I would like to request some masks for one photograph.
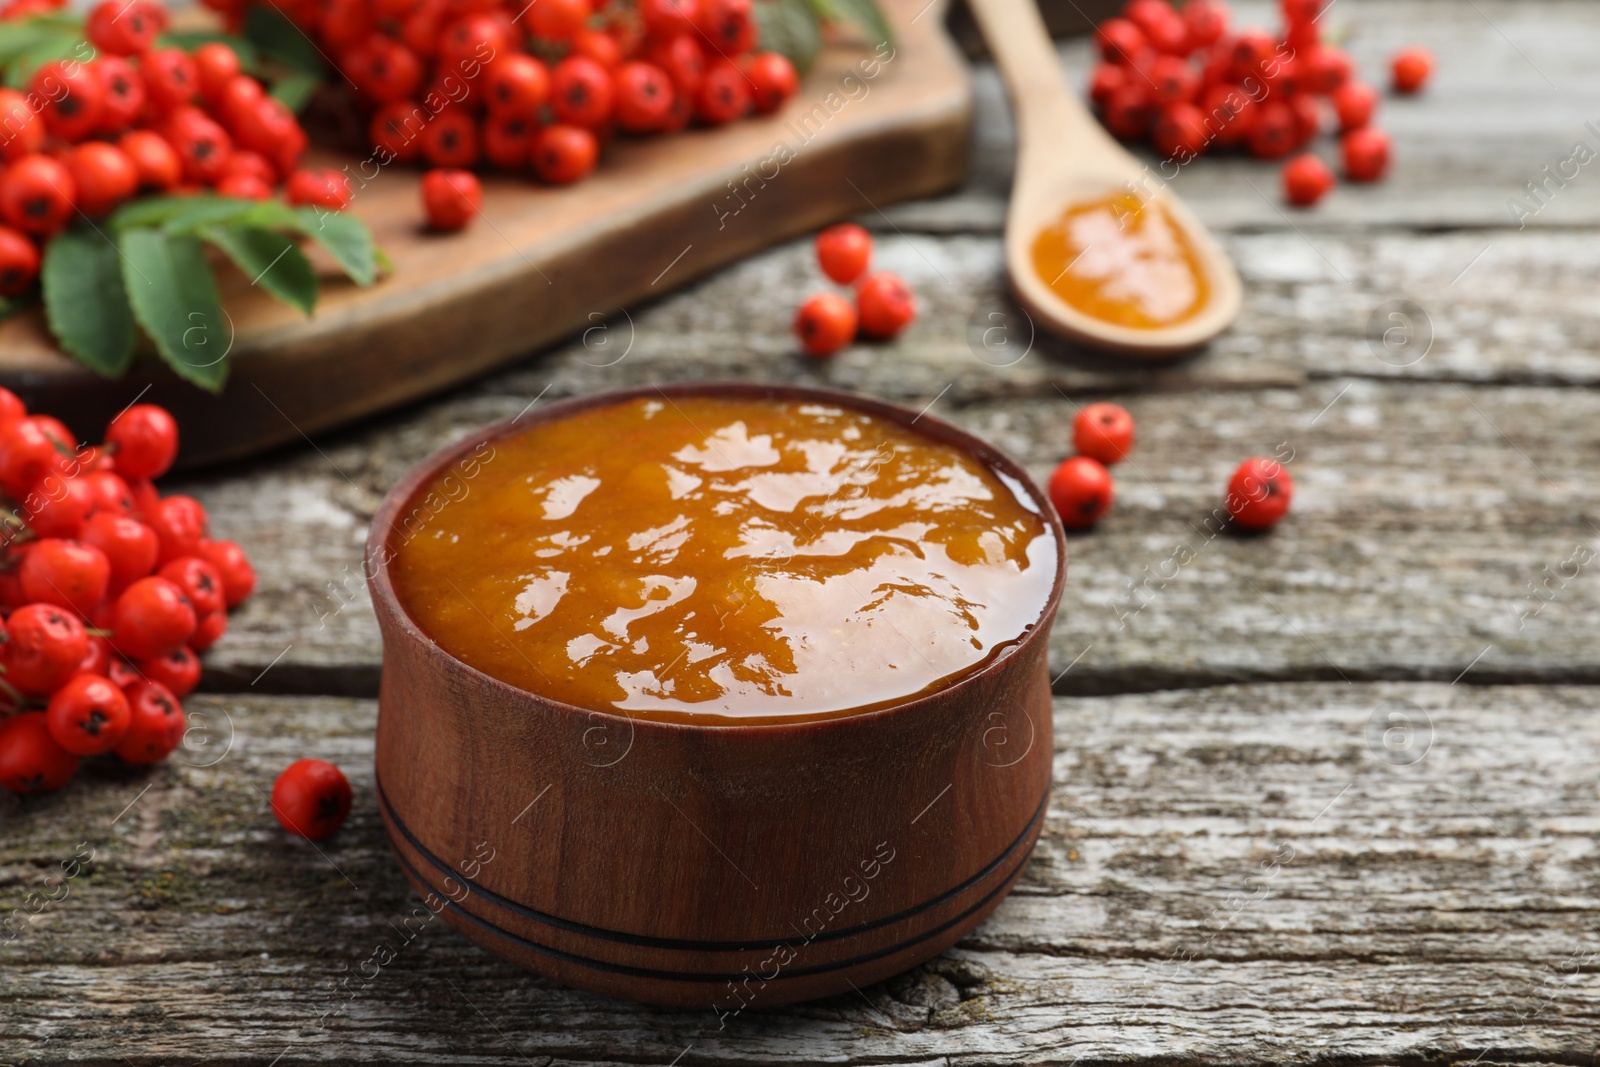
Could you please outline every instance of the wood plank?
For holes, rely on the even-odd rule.
[[[1384,98],[1378,122],[1395,137],[1395,168],[1385,181],[1367,186],[1341,185],[1313,211],[1280,210],[1279,164],[1231,156],[1207,156],[1182,170],[1175,188],[1209,227],[1219,231],[1285,230],[1290,224],[1309,230],[1359,231],[1382,227],[1425,230],[1517,226],[1507,201],[1516,196],[1538,211],[1526,220],[1530,228],[1553,229],[1600,224],[1600,181],[1594,164],[1568,167],[1572,180],[1550,187],[1544,206],[1530,200],[1524,183],[1544,179],[1540,168],[1568,159],[1579,140],[1600,154],[1600,76],[1587,45],[1600,33],[1600,8],[1574,0],[1418,0],[1402,4],[1373,0],[1342,0],[1326,14],[1328,30],[1348,47],[1364,80],[1387,90],[1389,56],[1400,47],[1421,43],[1434,51],[1440,65],[1426,93],[1411,99]],[[975,71],[975,149],[968,183],[950,196],[907,203],[886,212],[904,230],[997,232],[1002,228],[1014,149],[1014,131],[1003,92],[992,66],[981,64]],[[1058,45],[1069,83],[1082,89],[1094,58],[1089,40],[1081,38]],[[1237,25],[1278,26],[1276,3],[1254,1],[1231,4]],[[1332,137],[1323,137],[1316,150],[1331,162],[1338,158]],[[1147,146],[1142,152],[1155,168],[1159,160]],[[884,226],[883,220],[869,214],[862,220]]]
[[[475,224],[457,234],[428,233],[422,224],[419,168],[381,166],[367,155],[324,151],[311,162],[348,169],[353,181],[350,212],[367,223],[396,270],[370,289],[331,280],[310,319],[273,299],[241,272],[224,271],[220,284],[228,311],[229,336],[194,338],[194,358],[209,364],[229,352],[232,383],[215,397],[176,378],[151,354],[120,381],[106,381],[57,351],[38,309],[0,323],[0,380],[31,405],[58,413],[81,434],[93,433],[148,385],[146,400],[166,405],[188,429],[181,458],[189,466],[248,455],[421,398],[477,376],[590,323],[589,313],[658,295],[787,237],[833,222],[864,199],[887,204],[948,189],[964,175],[971,109],[967,69],[941,27],[940,9],[914,23],[925,0],[887,0],[884,6],[900,42],[875,48],[841,34],[831,39],[796,97],[772,115],[666,138],[620,138],[607,146],[605,164],[582,183],[554,189],[510,174],[486,179],[483,208]]]
[[[55,1061],[185,1063],[338,1062],[641,1062],[726,1063],[1196,1063],[1473,1061],[1586,1063],[1600,1019],[1600,860],[1594,765],[1600,754],[1600,722],[1593,688],[1335,684],[1234,686],[1137,696],[1057,699],[1054,800],[1040,847],[1014,896],[955,950],[908,975],[830,1002],[742,1014],[720,1032],[711,1014],[642,1008],[552,987],[488,956],[444,926],[425,926],[388,966],[337,995],[334,983],[355,973],[414,905],[382,840],[371,780],[372,702],[323,698],[200,697],[191,701],[192,720],[214,743],[148,772],[93,767],[57,796],[1,802],[0,897],[10,909],[81,841],[96,848],[96,862],[6,948],[0,1047]],[[309,754],[338,761],[352,777],[357,803],[347,827],[317,848],[288,840],[270,819],[264,793],[283,764]],[[1384,701],[1408,701],[1419,726],[1412,750],[1387,750],[1368,725]]]

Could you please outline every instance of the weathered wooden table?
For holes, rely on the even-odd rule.
[[[786,327],[797,298],[818,283],[804,243],[776,249],[474,387],[378,423],[185,485],[258,560],[263,587],[213,654],[186,750],[150,773],[97,768],[54,797],[0,802],[0,902],[8,913],[62,860],[92,848],[95,861],[0,954],[0,1061],[126,1064],[355,1062],[588,1063],[1592,1063],[1600,1053],[1600,589],[1592,558],[1600,548],[1600,300],[1600,179],[1591,163],[1532,201],[1523,185],[1600,140],[1600,8],[1592,4],[1341,0],[1330,15],[1368,72],[1400,43],[1431,44],[1442,68],[1427,97],[1383,105],[1400,149],[1394,177],[1376,188],[1342,188],[1315,213],[1279,209],[1274,168],[1208,159],[1178,178],[1180,191],[1222,233],[1249,286],[1238,326],[1198,360],[1131,372],[1012,329],[1008,348],[980,341],[996,303],[1011,129],[993,72],[979,71],[980,116],[971,183],[951,197],[862,214],[878,231],[881,262],[913,280],[925,313],[899,344],[855,348],[824,367],[797,358]],[[1072,538],[1069,592],[1055,631],[1057,778],[1048,823],[1030,868],[997,914],[947,955],[896,980],[824,1003],[743,1015],[721,1032],[711,1014],[647,1009],[555,988],[494,960],[445,927],[424,930],[382,969],[369,960],[412,902],[379,832],[370,768],[379,643],[358,570],[364,528],[380,495],[405,467],[454,435],[547,398],[630,382],[714,376],[826,381],[933,409],[991,438],[1043,476],[1064,453],[1076,404],[1109,395],[1136,412],[1141,435],[1111,515],[1094,534]],[[264,797],[280,767],[306,754],[337,760],[353,777],[357,807],[345,829],[319,848],[285,838]],[[1203,523],[1234,463],[1284,443],[1293,450],[1296,513],[1268,538],[1207,537]],[[1374,343],[1395,300],[1414,302],[1410,337]],[[1515,197],[1539,210],[1519,229],[1506,203]],[[1088,60],[1082,44],[1063,48],[1076,77]]]

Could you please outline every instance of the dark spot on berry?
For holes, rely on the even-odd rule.
[[[338,818],[341,806],[339,798],[332,794],[326,794],[318,798],[316,814],[313,821],[320,822],[328,822]]]
[[[81,729],[90,736],[99,736],[103,724],[108,721],[108,716],[100,709],[96,708],[92,710],[80,725]]]

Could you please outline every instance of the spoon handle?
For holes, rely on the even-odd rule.
[[[1034,149],[1057,151],[1065,147],[1093,149],[1117,147],[1066,85],[1060,61],[1034,0],[967,0],[1009,90],[1019,133],[1019,151]]]

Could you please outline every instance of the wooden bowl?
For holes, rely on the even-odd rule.
[[[751,383],[692,383],[627,389],[542,406],[437,452],[392,489],[371,524],[366,570],[385,645],[376,750],[376,783],[382,819],[401,866],[427,906],[487,950],[565,984],[649,1002],[710,1008],[726,1019],[743,1010],[841,993],[908,969],[954,943],[995,909],[1028,860],[1047,809],[1053,749],[1047,637],[1065,581],[1065,541],[1048,501],[1017,465],[980,440],[936,418],[832,389]],[[413,498],[434,476],[468,459],[481,445],[592,407],[659,395],[804,400],[857,409],[962,448],[1019,485],[1051,526],[1059,561],[1048,601],[1032,628],[995,658],[953,684],[886,709],[809,723],[737,726],[663,723],[577,707],[511,686],[468,666],[437,645],[403,610],[390,579],[390,534],[419,519]]]

